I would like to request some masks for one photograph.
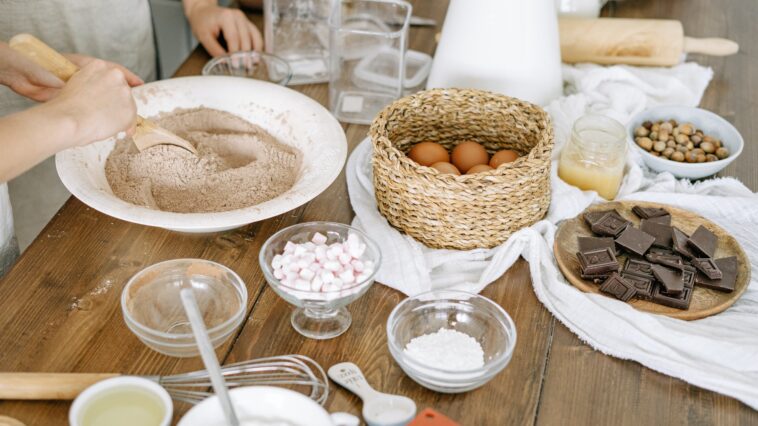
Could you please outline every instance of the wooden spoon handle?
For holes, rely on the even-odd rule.
[[[93,384],[106,379],[119,376],[119,374],[103,373],[0,373],[0,400],[72,400],[88,387]]]
[[[10,39],[9,46],[13,49],[21,53],[58,77],[65,82],[78,70],[77,66],[65,57],[37,38],[29,34],[19,34]]]
[[[735,42],[731,40],[720,38],[699,38],[685,37],[684,42],[683,51],[689,53],[698,53],[713,56],[727,56],[737,53],[739,49],[739,45]]]

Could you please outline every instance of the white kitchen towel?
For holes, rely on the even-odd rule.
[[[552,118],[556,136],[552,177],[552,204],[545,219],[516,233],[498,248],[463,251],[430,249],[392,228],[378,212],[371,179],[371,144],[367,139],[353,151],[347,166],[347,182],[352,205],[356,213],[353,225],[362,229],[378,243],[383,253],[383,263],[377,275],[377,281],[410,295],[434,289],[453,288],[477,293],[500,276],[522,255],[529,263],[534,290],[541,302],[563,323],[583,340],[596,349],[613,356],[637,361],[650,368],[708,389],[732,396],[758,410],[758,287],[753,279],[748,289],[736,304],[723,313],[701,320],[688,322],[636,311],[627,304],[604,296],[583,293],[567,283],[555,264],[552,247],[556,224],[561,220],[575,216],[590,204],[604,201],[593,192],[582,191],[563,182],[556,175],[557,154],[568,138],[573,120],[590,111],[613,116],[624,124],[636,113],[649,106],[662,104],[697,105],[712,76],[712,70],[693,63],[687,63],[671,68],[639,68],[624,66],[602,67],[594,65],[563,66],[567,95],[546,107]],[[693,211],[713,220],[737,238],[749,256],[752,267],[758,264],[758,197],[734,178],[713,179],[694,184],[676,179],[668,173],[654,174],[645,169],[634,150],[630,150],[627,172],[618,198],[661,202]]]

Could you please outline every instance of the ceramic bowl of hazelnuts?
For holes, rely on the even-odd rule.
[[[723,169],[741,154],[744,144],[742,136],[733,125],[715,113],[700,108],[681,106],[659,106],[646,109],[632,118],[627,127],[630,139],[648,167],[656,172],[669,172],[678,178],[698,179],[714,175]]]

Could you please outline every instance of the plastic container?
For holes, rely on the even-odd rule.
[[[345,307],[363,295],[374,282],[374,277],[381,264],[381,254],[375,242],[362,232],[345,224],[326,222],[309,222],[288,227],[271,236],[264,244],[259,253],[259,262],[268,283],[277,294],[289,303],[297,307],[291,315],[291,324],[302,335],[316,339],[329,339],[340,335],[348,329],[352,321],[350,313]],[[300,243],[308,243],[317,232],[327,236],[327,244],[346,241],[348,233],[356,233],[367,245],[362,261],[372,261],[374,265],[373,271],[367,279],[336,291],[321,292],[315,291],[305,291],[285,286],[273,275],[272,260],[275,255],[282,253],[287,242]]]
[[[337,0],[334,5],[329,21],[330,34],[329,93],[330,110],[340,121],[361,124],[369,124],[375,115],[384,107],[400,97],[403,92],[406,68],[407,35],[412,8],[409,3],[397,0]]]
[[[247,312],[247,289],[241,278],[232,270],[218,263],[200,259],[178,259],[158,263],[144,269],[131,278],[122,292],[121,303],[124,320],[129,329],[144,343],[150,348],[166,355],[178,357],[191,357],[200,354],[180,297],[180,289],[186,285],[192,286],[213,346],[217,347],[230,337],[243,321]]]
[[[449,290],[427,292],[404,300],[393,309],[387,321],[387,336],[390,353],[406,374],[422,386],[435,391],[445,393],[459,393],[469,391],[485,384],[503,369],[510,361],[516,342],[516,329],[512,320],[502,307],[484,296],[466,292]],[[418,362],[404,352],[404,348],[414,337],[436,332],[442,328],[451,329],[468,334],[474,338],[481,344],[484,354],[484,365],[477,369],[453,371],[431,367]]]
[[[214,76],[218,75],[250,78],[270,82],[281,85],[286,85],[292,77],[292,71],[290,65],[282,59],[273,55],[252,51],[246,52],[239,52],[214,58],[207,62],[202,70],[202,75],[207,76]]]

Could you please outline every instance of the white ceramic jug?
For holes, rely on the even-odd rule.
[[[554,0],[451,0],[426,88],[473,88],[487,90],[526,100],[541,105],[545,105],[562,94],[561,63],[557,18]]]

